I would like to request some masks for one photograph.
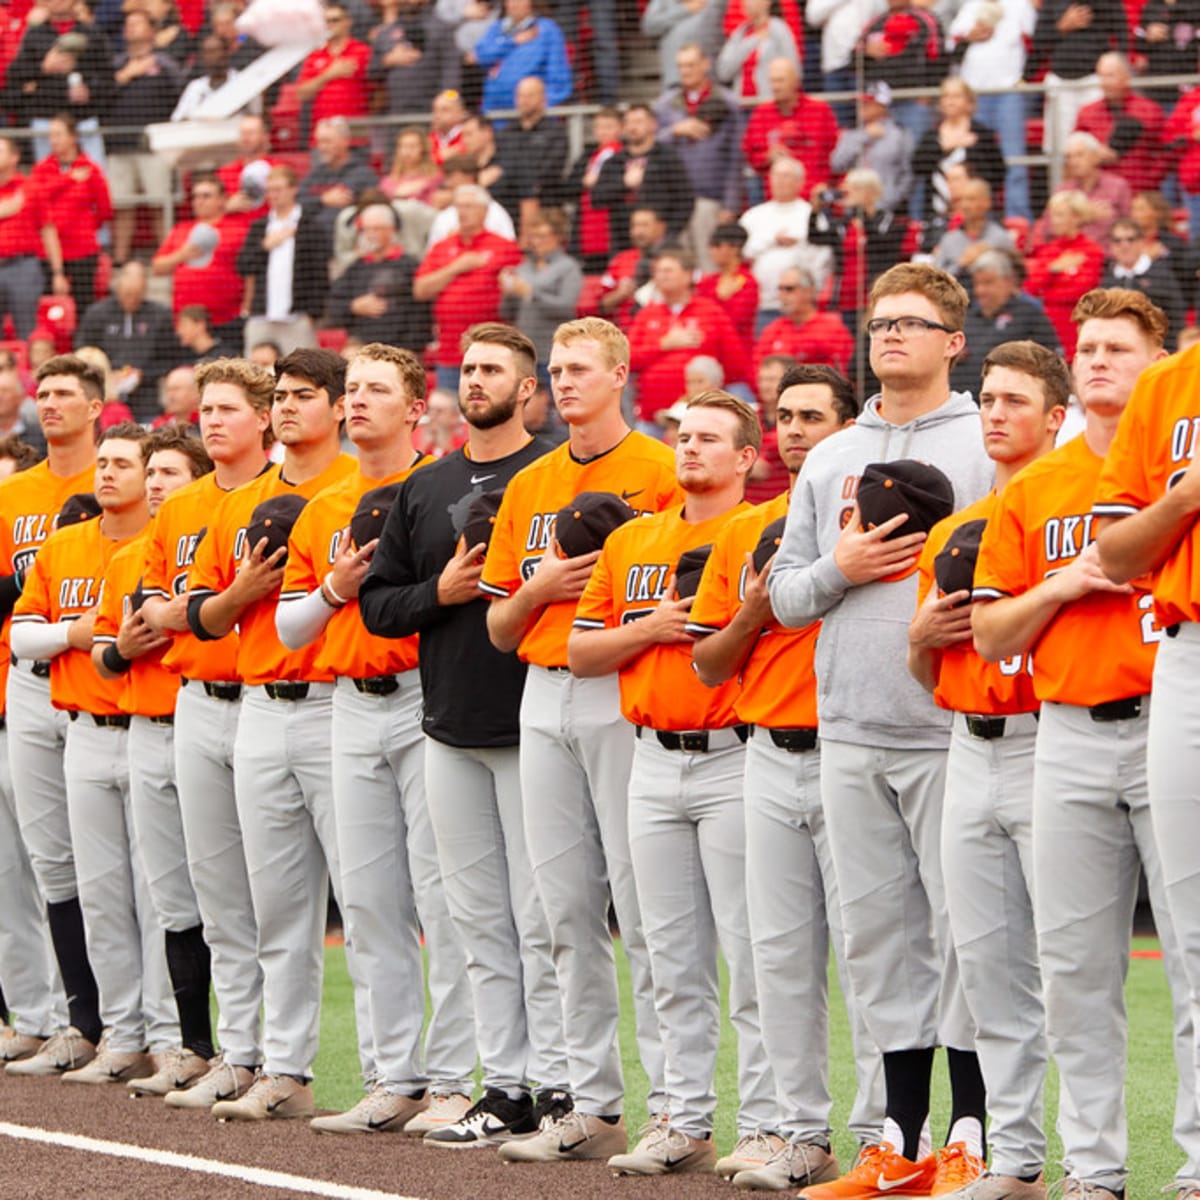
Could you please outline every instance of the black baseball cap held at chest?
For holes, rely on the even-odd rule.
[[[635,516],[635,510],[616,493],[601,491],[589,491],[580,493],[556,514],[555,536],[564,555],[569,558],[589,553],[602,547],[609,534]]]
[[[890,462],[868,464],[864,469],[856,492],[862,529],[867,532],[901,513],[906,513],[909,519],[889,534],[889,538],[929,531],[937,522],[950,515],[955,509],[954,489],[950,480],[941,470],[929,464],[910,459],[903,459]]]
[[[252,550],[264,537],[268,541],[262,557],[267,559],[281,547],[286,548],[294,524],[307,501],[293,492],[268,498],[255,507],[247,528],[247,549]],[[286,553],[281,562],[276,566],[283,566],[287,558]]]

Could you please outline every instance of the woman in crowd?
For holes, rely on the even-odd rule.
[[[434,162],[426,133],[418,127],[402,128],[396,138],[394,154],[389,170],[380,181],[380,188],[390,200],[416,200],[430,205],[442,179],[442,174]]]

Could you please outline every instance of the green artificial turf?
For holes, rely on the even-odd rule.
[[[1157,958],[1132,958],[1127,988],[1130,1034],[1127,1098],[1129,1116],[1131,1177],[1128,1194],[1131,1199],[1151,1196],[1171,1180],[1183,1157],[1171,1138],[1176,1076],[1171,1043],[1172,1015],[1162,964]],[[351,1106],[361,1094],[351,990],[341,946],[327,949],[320,1052],[314,1072],[318,1105],[335,1110]],[[832,1045],[830,1077],[835,1099],[833,1118],[835,1149],[843,1163],[853,1159],[854,1144],[845,1127],[854,1084],[847,1024],[834,971],[830,971]],[[646,1080],[636,1056],[629,975],[618,944],[618,962],[622,991],[621,1039],[628,1101],[627,1120],[632,1135],[646,1118]],[[723,1152],[735,1140],[736,1080],[735,1045],[729,1023],[725,1020],[717,1070],[718,1110],[716,1128],[717,1143]],[[950,1104],[942,1058],[935,1065],[932,1127],[936,1144],[945,1135]],[[1052,1067],[1047,1085],[1046,1108],[1051,1128],[1057,1101],[1057,1081]],[[1058,1178],[1061,1144],[1051,1132],[1049,1178]],[[1140,938],[1133,942],[1135,951],[1157,951],[1155,940]]]

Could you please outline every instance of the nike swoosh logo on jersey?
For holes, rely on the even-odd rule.
[[[881,1171],[876,1182],[876,1186],[879,1191],[884,1192],[892,1191],[918,1179],[922,1173],[920,1170],[900,1178],[888,1180]]]
[[[645,489],[644,488],[631,491],[621,491],[621,498],[626,501],[641,494]]]
[[[478,476],[472,475],[470,478],[470,485],[477,485],[488,480],[495,478],[495,474],[488,474],[490,475]]]

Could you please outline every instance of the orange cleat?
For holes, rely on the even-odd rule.
[[[986,1171],[984,1160],[969,1152],[964,1142],[954,1142],[934,1154],[937,1164],[933,1185],[929,1194],[934,1197],[953,1195],[983,1175]]]
[[[799,1193],[798,1200],[876,1200],[880,1198],[921,1197],[930,1196],[938,1166],[937,1155],[931,1155],[917,1162],[910,1160],[895,1152],[887,1142],[862,1149],[854,1168],[833,1182],[808,1186]]]

